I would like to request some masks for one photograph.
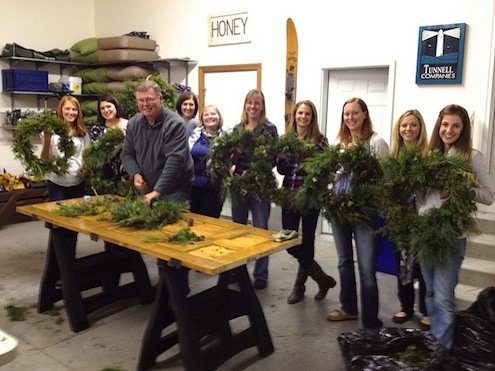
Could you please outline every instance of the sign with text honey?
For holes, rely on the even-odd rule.
[[[212,46],[247,43],[251,43],[251,39],[249,31],[249,17],[247,11],[241,11],[232,13],[209,15],[208,18],[208,46]]]

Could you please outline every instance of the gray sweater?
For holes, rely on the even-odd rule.
[[[160,192],[162,196],[189,187],[193,176],[193,162],[189,151],[187,130],[181,117],[176,113],[163,107],[161,112],[158,116],[153,126],[149,125],[144,115],[139,113],[132,117],[128,122],[124,145],[121,155],[122,163],[131,179],[138,173],[142,174],[150,187],[154,190]]]

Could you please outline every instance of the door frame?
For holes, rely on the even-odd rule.
[[[238,72],[242,72],[255,71],[257,76],[256,87],[261,90],[262,72],[262,63],[253,63],[251,64],[223,65],[209,66],[200,66],[198,69],[199,76],[198,80],[199,86],[199,111],[201,111],[204,106],[205,100],[205,74],[210,73],[219,73]]]

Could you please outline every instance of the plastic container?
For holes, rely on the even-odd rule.
[[[82,78],[78,77],[70,76],[63,76],[61,77],[60,77],[59,81],[62,85],[62,90],[65,91],[71,91],[73,95],[78,95],[82,94]]]
[[[2,78],[3,90],[4,92],[15,91],[48,92],[48,71],[21,69],[9,69],[7,70],[2,70]]]

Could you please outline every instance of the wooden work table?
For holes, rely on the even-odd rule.
[[[247,271],[246,264],[259,258],[301,244],[300,238],[276,243],[272,238],[273,231],[266,230],[187,212],[183,220],[154,231],[120,226],[113,222],[102,220],[102,215],[94,216],[64,217],[53,213],[56,202],[17,207],[18,212],[47,222],[51,228],[50,239],[55,241],[54,245],[61,273],[65,270],[61,265],[68,265],[70,270],[72,258],[60,259],[58,255],[64,255],[64,245],[75,245],[75,240],[62,237],[55,239],[57,229],[88,234],[94,239],[99,239],[158,259],[159,282],[151,315],[142,343],[138,366],[138,370],[145,370],[154,365],[158,356],[179,342],[183,363],[186,370],[210,370],[215,369],[234,355],[247,348],[256,346],[261,357],[272,353],[274,349],[264,316]],[[184,280],[188,268],[210,275],[219,275],[217,285],[195,295],[189,295],[189,291],[184,289]],[[169,242],[167,237],[188,226],[197,235],[204,236],[204,240],[183,245]],[[229,321],[242,316],[248,316],[248,327],[237,333],[232,331]],[[85,306],[76,300],[71,310],[81,312],[78,306]],[[157,242],[143,242],[150,237],[159,238]],[[78,279],[69,274],[64,279],[69,281]],[[211,340],[212,346],[204,346],[205,338]],[[236,280],[232,285],[230,277],[236,276]],[[63,202],[82,202],[78,199]],[[77,283],[72,285],[77,292]],[[67,298],[63,294],[66,307]]]
[[[54,225],[89,235],[93,238],[110,242],[169,262],[173,265],[183,266],[210,275],[216,275],[260,258],[288,248],[297,244],[297,240],[292,240],[281,242],[275,242],[272,237],[273,231],[253,227],[235,223],[225,219],[219,219],[192,213],[186,212],[184,220],[163,227],[159,230],[148,230],[129,227],[123,227],[111,221],[103,221],[104,216],[81,216],[73,218],[60,216],[52,212],[57,203],[52,202],[17,207],[17,212],[45,221]],[[204,236],[205,240],[191,244],[183,245],[166,241],[167,237],[186,227],[188,223],[187,219],[193,220],[190,229],[198,235]],[[143,240],[147,237],[163,238],[163,241],[150,243]],[[81,200],[65,200],[64,203],[71,202],[81,202]]]

